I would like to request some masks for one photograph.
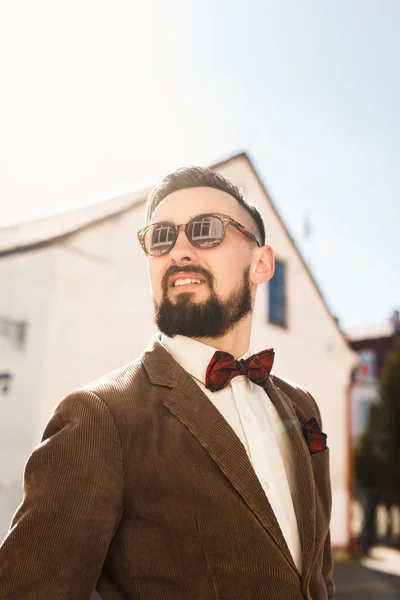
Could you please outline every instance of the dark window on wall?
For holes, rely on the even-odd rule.
[[[275,273],[269,284],[268,319],[271,323],[282,326],[286,326],[286,282],[285,263],[276,259],[275,268]]]
[[[377,379],[376,356],[374,350],[365,349],[359,352],[359,356],[364,369],[363,377],[363,381],[367,381],[369,382],[373,381]]]

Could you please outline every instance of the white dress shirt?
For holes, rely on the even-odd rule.
[[[180,336],[172,338],[162,334],[161,343],[178,363],[191,375],[198,385],[219,411],[239,438],[246,449],[248,456],[273,510],[299,573],[301,573],[301,549],[296,511],[299,516],[299,499],[295,464],[293,450],[276,409],[263,388],[253,383],[245,376],[234,377],[226,388],[213,393],[205,387],[205,378],[207,367],[216,349],[191,338]],[[248,351],[241,358],[248,358],[252,353]]]

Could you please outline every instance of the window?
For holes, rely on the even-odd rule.
[[[175,230],[171,227],[167,225],[160,225],[153,230],[152,235],[152,249],[159,249],[161,253],[165,246],[169,247],[174,238],[175,234]]]
[[[269,305],[268,303],[269,311],[268,318],[271,323],[282,326],[286,326],[286,307],[285,266],[284,262],[276,260],[275,267],[275,272],[273,277],[269,283]]]
[[[377,377],[376,353],[372,350],[363,350],[358,353],[360,358],[361,364],[364,368],[364,374],[363,381],[368,382],[374,381]]]
[[[0,372],[0,389],[4,394],[8,392],[9,391],[9,387],[12,377],[10,373]]]
[[[192,226],[192,237],[195,241],[204,237],[208,238],[210,234],[210,221],[205,219],[200,219],[202,220],[196,221],[194,222]]]
[[[26,340],[27,328],[27,321],[19,321],[0,316],[0,336],[3,336],[9,339],[9,340],[15,347],[23,348]]]
[[[190,235],[194,242],[201,242],[202,247],[214,246],[216,241],[221,241],[223,234],[223,224],[221,220],[203,216],[197,220],[193,221],[191,225]]]
[[[364,430],[367,427],[369,419],[369,416],[371,408],[371,402],[369,401],[364,401],[360,403],[358,416],[359,418],[359,423],[360,427]]]

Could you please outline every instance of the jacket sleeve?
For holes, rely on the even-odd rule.
[[[326,586],[328,599],[331,600],[334,596],[335,591],[335,587],[333,579],[333,561],[332,557],[330,535],[330,531],[329,531],[326,538],[324,547],[323,556],[322,573]]]
[[[110,541],[118,525],[122,510],[123,492],[123,474],[121,441],[111,412],[102,400],[90,391],[82,390],[69,395],[60,403],[45,430],[41,444],[33,451],[26,464],[24,478],[24,498],[13,519],[9,533],[0,548],[0,600],[39,600],[54,598],[61,600],[80,600],[89,599],[100,575]]]

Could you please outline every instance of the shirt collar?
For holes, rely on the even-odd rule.
[[[210,361],[217,349],[192,338],[178,335],[172,338],[162,333],[160,340],[162,345],[167,349],[176,362],[177,362],[192,376],[205,385],[206,370]],[[248,358],[251,354],[250,349],[240,358]]]

